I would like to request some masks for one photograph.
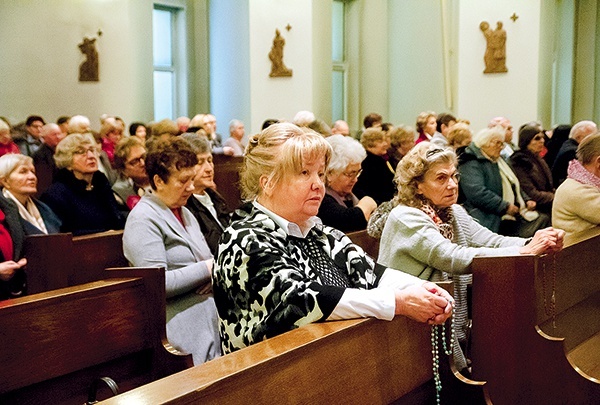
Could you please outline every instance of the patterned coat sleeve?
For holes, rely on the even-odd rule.
[[[299,249],[288,242],[287,234],[265,215],[258,214],[233,223],[225,231],[219,247],[218,257],[213,275],[213,289],[220,320],[220,330],[223,351],[227,353],[304,325],[326,319],[340,300],[345,290],[341,287],[325,286],[320,283],[318,276],[309,266],[307,256]],[[383,271],[373,270],[374,265],[361,250],[353,245],[347,237],[318,230],[319,241],[337,264],[343,264],[355,286],[361,288],[373,288]]]

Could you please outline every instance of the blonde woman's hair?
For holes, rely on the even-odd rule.
[[[442,148],[429,142],[421,142],[411,149],[399,162],[396,169],[395,181],[397,188],[397,193],[394,199],[394,206],[401,204],[411,207],[420,208],[424,200],[422,196],[418,193],[418,186],[424,179],[425,174],[433,167],[439,164],[446,164],[450,163],[457,166],[457,158],[454,152],[448,148]]]
[[[473,137],[472,131],[470,129],[468,124],[462,123],[457,123],[451,128],[447,136],[448,144],[453,147],[462,144],[465,140]]]
[[[376,142],[383,140],[387,136],[385,132],[379,127],[372,127],[368,128],[362,133],[360,141],[363,146],[367,150],[372,147],[375,146]]]
[[[244,160],[244,165],[241,172],[240,181],[242,196],[246,201],[251,201],[262,194],[261,177],[267,176],[267,187],[273,187],[281,181],[286,176],[300,172],[304,162],[324,157],[326,168],[331,157],[331,147],[322,136],[307,128],[302,128],[290,123],[280,123],[271,125],[260,133],[250,137]]]

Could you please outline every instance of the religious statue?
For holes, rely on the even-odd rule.
[[[85,37],[82,43],[78,44],[80,51],[86,56],[86,60],[81,63],[79,69],[79,81],[99,81],[99,72],[98,53],[96,49],[95,44],[96,38],[92,39]]]
[[[292,76],[292,69],[288,69],[285,65],[283,61],[283,50],[285,43],[285,39],[281,36],[280,31],[276,29],[276,34],[273,40],[273,44],[269,53],[269,58],[271,61],[271,68],[270,77],[288,77]]]
[[[485,68],[484,73],[503,73],[508,72],[506,65],[506,32],[503,28],[502,22],[498,21],[496,29],[492,30],[488,22],[482,21],[479,26],[485,37],[487,42],[486,50],[484,56]]]

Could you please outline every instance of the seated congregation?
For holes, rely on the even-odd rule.
[[[369,114],[356,140],[342,120],[329,127],[304,110],[291,123],[266,120],[262,131],[243,142],[243,123],[235,119],[230,123],[231,143],[216,133],[216,118],[209,114],[145,124],[133,123],[124,137],[125,124],[119,117],[103,117],[100,132],[91,131],[89,119],[78,115],[66,120],[63,133],[57,124],[46,124],[42,117],[32,116],[25,121],[22,134],[0,119],[0,140],[4,131],[11,134],[0,158],[0,231],[1,235],[0,299],[35,299],[27,295],[27,248],[26,238],[67,232],[79,238],[116,230],[122,232],[122,250],[118,259],[134,267],[164,269],[164,291],[158,293],[166,315],[162,319],[166,340],[175,352],[190,354],[192,364],[198,366],[314,323],[361,318],[373,318],[396,322],[397,315],[437,328],[452,326],[451,365],[466,377],[471,377],[471,304],[467,292],[473,282],[473,264],[478,258],[500,256],[553,256],[562,250],[564,238],[600,226],[600,218],[595,215],[600,197],[600,135],[590,121],[574,124],[566,140],[564,125],[546,132],[538,122],[528,122],[519,128],[518,149],[512,142],[512,124],[504,117],[491,119],[489,127],[473,134],[468,123],[449,114],[420,113],[414,128],[386,123],[379,114]],[[552,173],[566,141],[576,142],[575,159],[569,160],[564,182],[557,186]],[[380,240],[376,260],[347,234],[358,230]],[[453,281],[451,292],[435,283]],[[84,282],[108,277],[105,271]],[[38,178],[51,179],[41,190]]]

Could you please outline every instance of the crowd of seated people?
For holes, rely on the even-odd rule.
[[[469,124],[449,114],[422,113],[417,117],[417,132],[407,125],[386,123],[378,113],[367,114],[357,142],[347,122],[338,120],[330,126],[307,110],[294,116],[295,125],[276,118],[264,121],[263,130],[245,142],[244,124],[239,120],[230,121],[230,137],[224,142],[216,130],[216,119],[211,113],[151,123],[133,122],[124,137],[124,122],[117,117],[104,117],[99,132],[93,132],[88,118],[76,115],[65,122],[67,137],[58,126],[33,115],[25,123],[19,143],[12,144],[10,125],[0,119],[0,151],[7,149],[0,161],[0,300],[26,294],[22,242],[25,235],[69,232],[79,235],[124,228],[124,255],[133,266],[158,266],[166,269],[167,337],[175,348],[192,354],[195,365],[310,322],[369,316],[387,320],[401,314],[432,325],[444,322],[455,306],[459,341],[464,347],[466,330],[466,285],[473,256],[504,253],[541,254],[561,250],[564,232],[550,227],[552,213],[555,226],[571,232],[600,224],[585,208],[597,204],[600,186],[600,147],[591,125],[574,125],[575,134],[585,126],[576,161],[570,162],[564,186],[554,193],[550,167],[546,162],[546,141],[565,133],[563,126],[555,128],[549,139],[540,126],[530,122],[519,130],[518,149],[512,143],[512,124],[501,116],[474,136]],[[240,185],[247,203],[233,214],[215,187],[213,154],[244,156]],[[368,228],[381,242],[378,265],[343,234]],[[51,183],[38,201],[37,171],[52,172]],[[456,283],[454,298],[429,282],[449,278]],[[466,358],[455,356],[459,368],[467,367]],[[2,143],[5,126],[9,135],[7,143]],[[18,154],[24,150],[34,159]]]

